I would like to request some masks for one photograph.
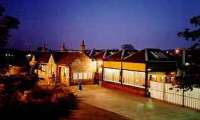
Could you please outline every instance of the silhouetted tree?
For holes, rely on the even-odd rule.
[[[190,51],[191,51],[188,55],[184,55],[185,59],[189,60],[189,62],[187,66],[184,62],[180,67],[180,69],[182,72],[181,76],[178,77],[177,80],[179,83],[180,87],[186,90],[193,89],[194,86],[199,87],[200,87],[200,65],[198,59],[200,53],[199,52],[200,50],[197,50],[196,47],[200,42],[200,16],[195,16],[191,18],[190,21],[191,24],[194,25],[194,28],[191,30],[187,28],[185,31],[177,33],[178,36],[184,38],[186,40],[194,41],[195,43],[190,49],[186,50],[186,53]]]
[[[53,88],[46,88],[38,86],[37,87],[37,83],[38,79],[37,76],[33,75],[34,76],[25,76],[27,77],[21,76],[17,77],[15,76],[11,76],[4,79],[4,80],[0,79],[0,84],[4,84],[4,88],[0,93],[0,108],[1,118],[5,120],[16,119],[23,120],[31,119],[43,120],[41,119],[54,120],[58,120],[63,119],[70,115],[71,111],[78,108],[78,100],[74,94],[69,91],[69,89],[63,86],[57,86]]]
[[[191,30],[188,28],[184,29],[186,30],[182,32],[179,32],[177,35],[180,37],[184,38],[186,40],[190,40],[195,42],[200,43],[200,16],[195,16],[191,18],[190,21],[191,24],[194,25],[195,28],[192,30]]]
[[[19,24],[20,24],[20,23],[17,18],[16,18],[12,16],[8,16],[4,14],[5,10],[3,6],[1,4],[0,6],[0,48],[4,47],[7,43],[10,36],[10,34],[9,34],[11,29],[17,29]]]
[[[134,50],[134,46],[131,44],[124,44],[120,46],[122,47],[121,48],[125,50]]]

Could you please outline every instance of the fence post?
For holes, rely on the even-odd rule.
[[[182,100],[182,106],[184,107],[185,106],[184,103],[184,87],[183,90],[182,95],[183,93],[182,97],[183,95]]]
[[[163,82],[163,101],[165,101],[165,90],[166,92],[165,87],[165,82]]]

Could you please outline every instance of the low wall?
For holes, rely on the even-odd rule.
[[[115,83],[106,81],[103,81],[102,84],[103,87],[113,89],[118,90],[132,94],[136,95],[145,96],[145,89],[131,86],[126,85],[122,84]]]
[[[81,80],[81,84],[85,85],[89,85],[94,84],[94,80]],[[80,80],[71,80],[70,85],[77,85],[78,84]]]

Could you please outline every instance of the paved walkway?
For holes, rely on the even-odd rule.
[[[72,89],[75,93],[76,95],[80,97],[80,100],[84,103],[103,109],[108,111],[113,112],[125,117],[135,120],[200,120],[200,112],[187,108],[183,108],[183,107],[167,103],[149,98],[131,95],[127,93],[121,92],[120,91],[103,88],[100,87],[95,85],[86,85],[88,86],[83,86],[83,90],[81,91],[77,91],[77,87],[73,85]]]
[[[80,101],[78,109],[72,111],[72,114],[63,120],[131,120],[127,118],[118,114],[108,111],[105,110],[91,105],[81,102]]]

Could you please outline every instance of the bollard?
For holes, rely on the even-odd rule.
[[[78,84],[78,90],[82,91],[80,90],[82,90],[82,86],[80,81]]]

